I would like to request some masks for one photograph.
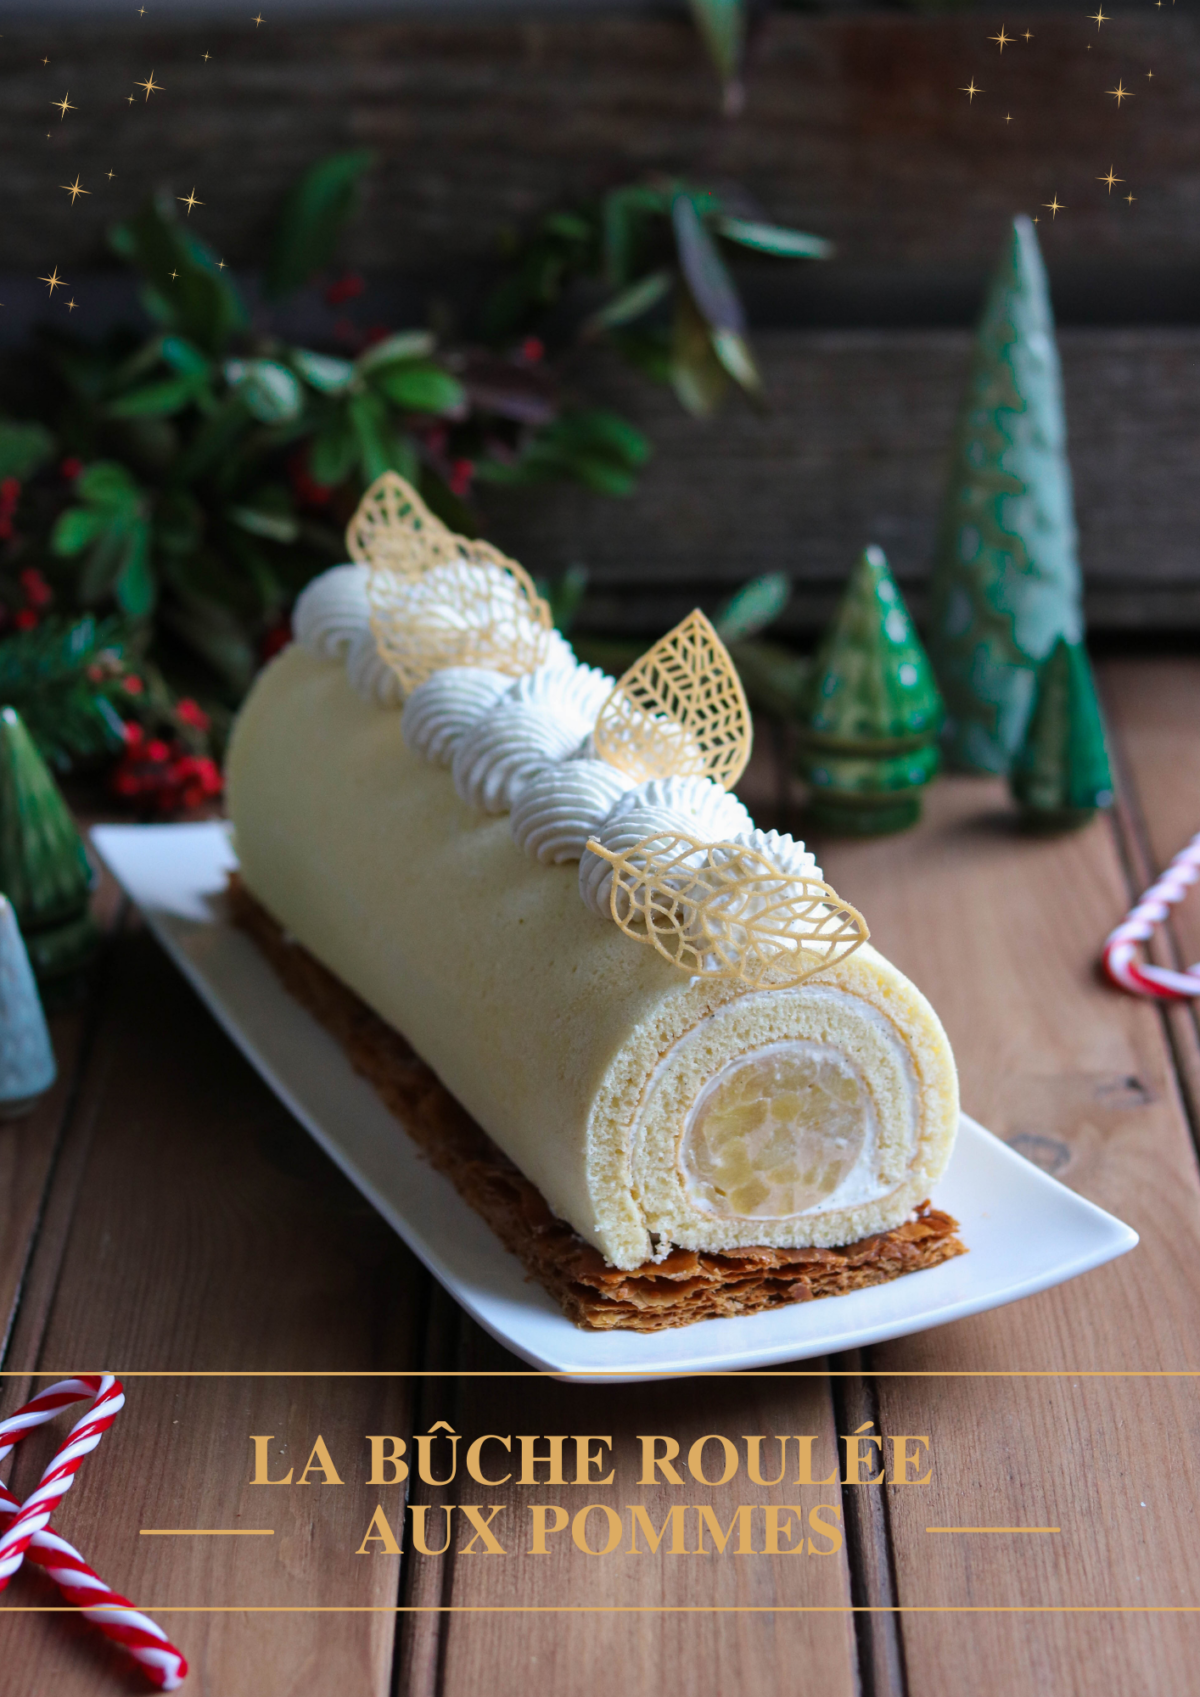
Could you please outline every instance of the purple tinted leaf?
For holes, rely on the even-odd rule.
[[[458,373],[472,407],[524,424],[541,425],[553,420],[558,410],[556,387],[551,378],[542,372],[495,357],[480,353],[470,355]]]
[[[689,195],[679,192],[672,203],[672,216],[680,262],[697,310],[714,331],[730,331],[741,337],[747,328],[740,298],[712,237],[702,222]]]

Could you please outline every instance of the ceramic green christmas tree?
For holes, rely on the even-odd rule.
[[[1017,217],[988,291],[958,425],[933,567],[928,645],[947,709],[944,743],[950,763],[966,769],[1006,772],[1026,730],[1038,668],[1062,636],[1071,644],[1082,638],[1081,590],[1071,478],[1067,459],[1061,376],[1047,282],[1033,226],[1027,217]]]
[[[47,1026],[27,954],[11,904],[0,895],[0,1117],[14,1117],[29,1111],[56,1078],[56,1066]]]
[[[1039,673],[1036,695],[1025,738],[1014,760],[1009,784],[1028,824],[1038,829],[1065,829],[1088,822],[1097,810],[1112,806],[1113,789],[1102,716],[1085,647],[1059,640]]]
[[[928,661],[881,548],[869,546],[860,557],[810,670],[798,725],[798,770],[810,785],[809,812],[815,826],[843,834],[872,835],[904,829],[920,818],[920,790],[933,778],[939,763],[938,735],[943,715],[942,701]]]
[[[99,936],[89,910],[91,872],[81,839],[60,791],[15,709],[0,708],[0,890],[12,903],[37,981],[45,989],[63,991],[94,954]]]

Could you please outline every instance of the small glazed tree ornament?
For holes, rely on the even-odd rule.
[[[920,793],[939,768],[938,734],[944,710],[932,670],[882,549],[872,546],[865,549],[852,573],[839,608],[808,673],[798,720],[797,770],[810,786],[808,810],[815,825],[843,835],[875,835],[907,828],[920,817]]]
[[[15,709],[0,708],[0,890],[13,905],[37,983],[45,990],[65,993],[77,973],[89,963],[98,945],[98,934],[89,909],[92,874],[82,842],[63,796]]]
[[[1102,716],[1085,647],[1059,640],[1039,673],[1034,704],[1024,740],[1017,752],[1010,776],[1010,788],[1028,827],[1047,830],[1071,829],[1089,821],[1097,811],[1112,806],[1114,794]]]
[[[29,1111],[56,1078],[56,1063],[34,977],[11,903],[0,895],[0,1117],[13,1118]]]
[[[1049,291],[1033,225],[1027,217],[1017,217],[992,280],[978,330],[942,508],[931,583],[929,650],[947,707],[944,737],[948,761],[958,768],[1006,773],[1025,733],[1039,668],[1061,636],[1073,644],[1083,639],[1082,598],[1060,371]]]

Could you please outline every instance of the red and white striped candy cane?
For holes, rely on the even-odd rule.
[[[1131,992],[1161,999],[1180,1000],[1200,996],[1200,962],[1181,972],[1144,963],[1138,956],[1139,946],[1150,938],[1155,927],[1167,917],[1170,906],[1179,903],[1200,877],[1200,836],[1199,832],[1173,860],[1161,876],[1142,896],[1137,904],[1109,936],[1104,946],[1103,963],[1107,975],[1114,984]]]
[[[0,1590],[5,1586],[25,1558],[47,1570],[66,1598],[143,1666],[152,1682],[165,1691],[178,1688],[187,1672],[187,1662],[158,1625],[104,1583],[74,1547],[47,1528],[50,1517],[72,1484],[83,1457],[95,1448],[125,1402],[122,1385],[110,1374],[62,1380],[41,1392],[10,1417],[0,1422],[0,1462],[34,1428],[52,1419],[64,1407],[85,1397],[91,1400],[91,1409],[77,1422],[45,1470],[38,1485],[23,1505],[0,1483],[0,1519],[10,1522],[0,1534]]]

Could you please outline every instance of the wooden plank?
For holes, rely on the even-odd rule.
[[[871,1350],[870,1367],[901,1372],[1192,1368],[1200,1358],[1200,1181],[1156,1010],[1103,986],[1093,968],[1105,931],[1128,899],[1110,826],[1102,821],[1077,834],[1049,840],[1021,836],[1000,783],[957,778],[934,786],[921,831],[884,842],[822,844],[826,874],[869,917],[877,943],[922,986],[942,1014],[960,1063],[965,1107],[1012,1145],[1136,1227],[1140,1248],[1107,1268],[1004,1310]],[[882,1378],[876,1384],[883,1430],[931,1435],[933,1484],[887,1491],[899,1602],[912,1607],[1195,1603],[1200,1596],[1200,1564],[1179,1508],[1196,1482],[1185,1438],[1193,1397],[1190,1383],[1167,1380]],[[937,1696],[961,1691],[962,1667],[973,1667],[973,1690],[992,1697],[1036,1690],[1163,1689],[1187,1680],[1194,1633],[1186,1617],[915,1613],[901,1617],[908,1688]],[[928,1534],[926,1525],[1062,1526],[1061,1534],[1025,1537]]]
[[[57,1016],[50,1025],[59,1072],[55,1085],[28,1117],[0,1122],[0,1359],[2,1363],[40,1220],[73,1089],[85,1023],[83,1013]]]
[[[844,1551],[836,1557],[762,1555],[763,1511],[754,1516],[754,1558],[710,1554],[679,1559],[662,1549],[630,1559],[628,1504],[642,1504],[657,1529],[676,1503],[711,1505],[725,1527],[738,1503],[840,1503],[839,1489],[789,1486],[766,1488],[746,1482],[745,1454],[736,1484],[710,1490],[684,1474],[685,1487],[639,1485],[641,1453],[636,1434],[668,1434],[679,1440],[683,1456],[697,1436],[765,1434],[763,1477],[772,1477],[778,1465],[773,1435],[816,1434],[818,1455],[832,1455],[836,1429],[827,1381],[819,1377],[794,1381],[738,1376],[681,1387],[677,1382],[644,1386],[564,1385],[545,1379],[460,1379],[452,1423],[459,1433],[593,1433],[610,1437],[617,1478],[611,1486],[475,1487],[476,1497],[504,1508],[496,1523],[511,1530],[506,1559],[455,1557],[448,1596],[455,1606],[631,1607],[659,1605],[697,1610],[687,1614],[581,1613],[452,1615],[442,1623],[442,1694],[463,1697],[486,1688],[497,1697],[521,1697],[533,1686],[595,1697],[613,1691],[683,1690],[707,1697],[738,1690],[782,1691],[791,1688],[798,1667],[815,1689],[841,1697],[857,1692],[853,1628],[850,1615],[710,1614],[711,1607],[844,1606],[851,1600]],[[582,1553],[566,1531],[549,1540],[547,1556],[530,1554],[531,1503],[560,1503],[573,1515],[588,1502],[607,1503],[625,1519],[621,1550],[606,1558]],[[463,1368],[496,1369],[521,1366],[468,1323],[458,1364]],[[685,1516],[685,1545],[694,1551],[699,1529],[694,1505]],[[588,1536],[601,1543],[601,1516],[595,1515]],[[435,1500],[462,1500],[457,1490],[434,1492]],[[568,1444],[566,1478],[573,1478],[572,1446]]]
[[[96,1021],[96,1005],[105,981],[105,961],[100,959],[80,1003],[55,1012],[49,1020],[58,1070],[54,1086],[27,1117],[0,1122],[0,1361],[3,1365],[35,1239],[43,1221],[49,1184],[62,1151],[64,1132],[71,1122],[74,1096]],[[110,934],[118,924],[124,900],[108,872],[93,860],[97,880],[92,909],[103,933]]]
[[[95,1124],[77,1163],[78,1186],[38,1245],[8,1364],[13,1370],[311,1370],[321,1375],[412,1366],[424,1281],[404,1248],[250,1071],[147,936],[123,938],[75,1120]],[[238,1697],[274,1690],[342,1688],[382,1696],[389,1690],[395,1618],[391,1612],[360,1614],[171,1614],[172,1605],[395,1605],[399,1558],[355,1558],[368,1518],[364,1434],[409,1431],[409,1393],[404,1380],[319,1378],[128,1378],[126,1409],[55,1519],[112,1583],[156,1610],[194,1664],[199,1685]],[[60,1617],[31,1615],[9,1622],[5,1664],[11,1688],[91,1692],[108,1654],[90,1632],[64,1631]],[[323,1436],[348,1488],[330,1490],[320,1480],[275,1491],[252,1485],[252,1433],[273,1434],[271,1465],[302,1469],[317,1433]],[[139,1527],[272,1527],[273,1538],[140,1538]],[[17,1451],[13,1489],[28,1490],[46,1456],[33,1439]],[[39,1582],[19,1576],[0,1601],[8,1607],[46,1600]]]
[[[658,634],[701,601],[710,606],[746,578],[768,569],[791,576],[796,593],[780,628],[808,632],[826,621],[859,550],[871,540],[882,546],[920,617],[954,423],[966,374],[971,338],[959,331],[775,331],[757,336],[772,403],[766,417],[735,401],[708,424],[686,417],[673,398],[608,360],[592,374],[597,393],[644,428],[656,449],[635,495],[618,503],[563,485],[535,493],[486,492],[488,534],[539,572],[555,574],[577,560],[588,565],[593,585],[580,628]],[[1200,575],[1194,543],[1200,524],[1193,465],[1200,454],[1200,331],[1170,329],[1061,331],[1068,428],[1089,617],[1093,630],[1200,626]]]
[[[1195,805],[1198,761],[1193,731],[1200,702],[1200,664],[1195,659],[1165,657],[1158,661],[1111,660],[1100,668],[1100,680],[1109,715],[1110,740],[1119,775],[1118,816],[1132,887],[1140,894],[1194,834],[1200,821]],[[1195,1002],[1159,1004],[1189,1107],[1194,1137],[1200,1137],[1200,1023]],[[1148,957],[1157,964],[1182,969],[1200,957],[1200,916],[1195,898],[1174,909],[1169,923],[1157,931],[1148,944]]]
[[[1115,735],[1125,759],[1125,773],[1133,788],[1149,854],[1151,876],[1156,876],[1200,829],[1200,659],[1182,656],[1140,661],[1110,661],[1101,670],[1104,697]],[[1200,900],[1187,900],[1173,911],[1171,928],[1178,940],[1183,964],[1200,959]]]
[[[1200,236],[1187,211],[1196,192],[1200,24],[1185,10],[1119,16],[1088,38],[1077,18],[1039,14],[1033,36],[1000,55],[988,42],[1000,13],[935,18],[880,12],[771,17],[755,46],[742,120],[720,123],[714,78],[683,7],[674,17],[528,17],[337,21],[269,18],[261,29],[232,25],[56,23],[55,30],[11,20],[0,70],[0,143],[9,166],[0,193],[10,267],[40,274],[53,259],[66,274],[99,247],[104,224],[162,182],[185,194],[195,180],[207,206],[196,226],[235,262],[260,264],[262,226],[300,166],[338,147],[372,145],[381,155],[369,209],[346,250],[353,265],[427,275],[488,252],[498,232],[552,205],[649,170],[741,179],[777,218],[833,237],[849,273],[866,262],[889,273],[981,276],[1006,216],[1060,196],[1070,214],[1044,227],[1049,259],[1085,276],[1099,265],[1195,264]],[[58,188],[79,166],[96,172],[91,198],[69,209]],[[1138,199],[1132,209],[1094,180],[1113,156]],[[1120,112],[1104,93],[1121,75],[1137,94]],[[152,64],[164,92],[146,101],[134,86]],[[972,72],[986,93],[971,103],[959,91]],[[50,104],[67,90],[75,108],[63,122]]]

